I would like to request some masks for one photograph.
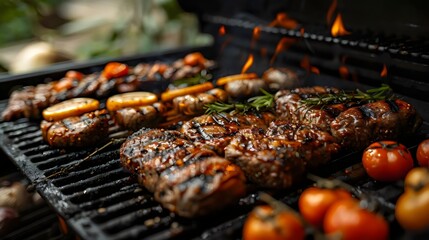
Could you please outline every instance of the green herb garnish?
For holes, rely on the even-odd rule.
[[[388,100],[394,97],[392,89],[386,84],[382,84],[382,86],[378,88],[370,89],[364,92],[358,89],[354,92],[348,92],[342,91],[338,93],[329,94],[325,94],[300,100],[300,102],[306,105],[311,106],[325,106],[333,104],[337,104],[355,102],[367,102],[365,103],[373,102],[381,100]]]
[[[243,113],[250,111],[265,111],[272,110],[274,106],[274,96],[261,88],[261,92],[265,95],[257,96],[248,99],[246,103],[232,103],[216,102],[205,105],[206,114],[212,114],[229,112],[233,111]]]
[[[196,76],[175,80],[171,83],[176,87],[184,85],[187,86],[191,86],[203,83],[211,80],[212,79],[212,75],[203,70],[198,74]]]

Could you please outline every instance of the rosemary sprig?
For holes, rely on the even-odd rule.
[[[381,100],[385,100],[392,99],[394,96],[392,90],[388,84],[382,84],[382,86],[378,88],[370,89],[364,92],[358,89],[354,92],[347,92],[343,91],[338,93],[330,94],[325,94],[318,96],[300,100],[300,102],[306,105],[311,106],[324,106],[332,104],[336,104],[354,102],[372,102]]]
[[[250,98],[244,103],[232,103],[216,102],[208,104],[204,106],[206,110],[206,114],[212,114],[229,112],[233,111],[243,113],[250,111],[261,111],[272,110],[274,103],[274,96],[265,90],[261,89],[263,95],[257,96]]]
[[[179,79],[173,81],[172,84],[177,87],[183,85],[190,86],[203,83],[208,81],[212,79],[212,75],[203,70],[198,74],[196,76]]]

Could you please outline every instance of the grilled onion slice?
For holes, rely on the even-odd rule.
[[[130,93],[126,93],[115,95],[107,99],[106,106],[109,111],[116,111],[123,108],[132,107],[138,107],[152,104],[158,101],[158,97],[153,93],[149,92],[128,92]]]
[[[61,120],[68,117],[75,116],[79,116],[85,113],[97,110],[99,107],[99,101],[95,99],[89,98],[74,98],[59,103],[51,106],[45,109],[42,113],[45,120],[50,121],[56,121]]]

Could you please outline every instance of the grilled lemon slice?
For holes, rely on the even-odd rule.
[[[51,106],[45,109],[42,113],[45,120],[50,121],[57,121],[68,117],[81,115],[85,113],[97,110],[99,107],[99,101],[95,99],[89,98],[74,98],[59,103]]]
[[[128,92],[130,93],[126,93],[115,95],[107,99],[106,106],[109,111],[116,111],[123,108],[130,107],[135,107],[153,104],[154,103],[158,101],[158,97],[153,93],[149,92]]]

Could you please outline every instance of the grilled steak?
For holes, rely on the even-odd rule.
[[[216,210],[237,201],[239,197],[243,196],[245,189],[245,180],[244,175],[240,169],[225,159],[217,156],[213,151],[196,147],[191,141],[184,139],[182,134],[178,131],[158,129],[149,129],[143,128],[129,137],[125,143],[121,146],[120,153],[121,164],[131,172],[137,175],[139,182],[150,191],[155,192],[155,197],[165,207],[185,217],[191,217],[203,215]]]
[[[378,101],[360,106],[351,108],[338,115],[330,124],[331,133],[344,148],[359,150],[364,148],[374,141],[387,139],[392,140],[396,140],[403,136],[416,132],[422,123],[422,120],[414,108],[408,103],[402,100],[398,99],[393,101],[388,100],[384,101]]]
[[[29,86],[24,88],[20,90],[15,91],[11,94],[7,108],[2,112],[2,120],[7,121],[14,119],[23,117],[28,118],[40,118],[42,110],[56,102],[55,99],[52,99],[53,88],[53,84],[40,84],[36,86]]]
[[[147,188],[151,192],[155,191],[158,180],[159,174],[166,169],[176,164],[180,164],[183,159],[192,152],[195,147],[190,141],[186,140],[180,132],[171,130],[157,129],[151,129],[143,128],[132,135],[122,144],[120,151],[120,157],[122,165],[131,172],[136,174],[140,183]]]
[[[279,91],[275,94],[276,108],[276,112],[279,118],[280,119],[289,121],[294,124],[313,126],[325,131],[329,131],[330,124],[336,116],[347,108],[344,104],[340,104],[328,106],[322,109],[319,107],[309,107],[299,101],[300,100],[329,93],[339,93],[338,89],[316,86],[314,87],[302,88],[298,88],[291,90],[283,90]]]
[[[118,124],[126,129],[137,131],[143,127],[153,127],[157,125],[163,118],[163,113],[165,113],[167,109],[165,105],[158,102],[151,105],[138,107],[134,108],[126,108],[117,110],[112,113],[112,115]]]
[[[283,120],[279,120],[272,122],[266,132],[267,138],[282,139],[293,141],[297,141],[301,143],[302,147],[306,151],[300,151],[307,163],[308,167],[315,168],[324,164],[333,158],[331,157],[340,151],[340,145],[336,143],[336,139],[328,132],[319,130],[305,125],[295,125]]]
[[[232,139],[230,143],[225,149],[225,158],[238,165],[243,171],[248,179],[259,186],[271,188],[286,188],[290,187],[301,180],[306,168],[306,158],[309,154],[305,153],[312,147],[297,141],[292,141],[282,138],[276,138],[272,136],[268,137],[261,128],[248,128],[242,130]]]
[[[224,149],[229,143],[232,137],[242,128],[257,127],[264,129],[266,129],[268,125],[275,117],[273,114],[266,112],[259,114],[226,114],[204,115],[191,119],[183,124],[180,130],[187,138],[195,142],[195,144],[209,148],[217,152],[222,157],[224,153]]]
[[[209,150],[200,149],[187,156],[183,164],[168,169],[161,174],[158,186],[155,192],[155,199],[162,203],[164,207],[185,217],[191,217],[202,216],[214,212],[234,203],[245,194],[245,178],[243,173],[238,166],[233,164],[224,158],[215,155],[215,153]]]
[[[105,110],[101,110],[83,114],[80,116],[69,117],[58,121],[51,122],[44,120],[41,123],[42,138],[50,145],[57,148],[78,148],[92,146],[108,138],[109,130],[109,116]]]

